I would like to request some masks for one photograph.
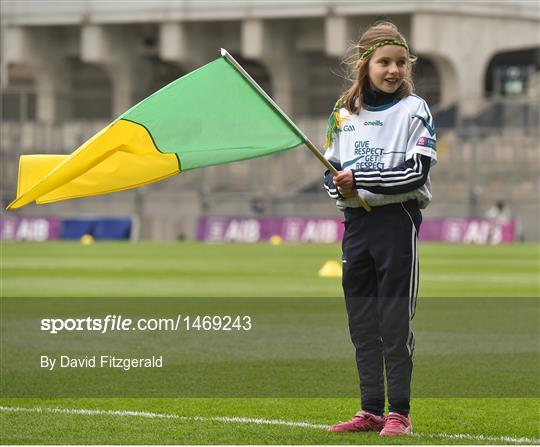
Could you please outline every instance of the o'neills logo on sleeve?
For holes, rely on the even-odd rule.
[[[377,121],[366,121],[364,122],[364,126],[383,126],[383,122],[379,120],[375,120]]]

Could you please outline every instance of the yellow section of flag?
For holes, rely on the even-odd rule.
[[[139,124],[123,120],[118,120],[104,128],[70,155],[29,155],[20,157],[17,191],[17,198],[7,207],[14,210],[35,200],[39,204],[119,191],[133,188],[161,180],[180,172],[179,162],[176,154],[163,154],[158,151],[148,131]]]

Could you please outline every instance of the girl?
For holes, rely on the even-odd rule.
[[[360,378],[361,410],[349,421],[332,426],[329,430],[335,432],[377,431],[383,436],[405,435],[413,432],[410,416],[410,391],[414,342],[411,321],[415,313],[418,282],[417,236],[422,218],[420,210],[426,207],[431,199],[429,168],[436,162],[435,133],[432,117],[425,101],[413,94],[414,88],[411,77],[411,68],[416,58],[410,54],[406,40],[391,22],[380,22],[370,27],[359,40],[354,83],[338,101],[329,121],[326,157],[339,171],[335,178],[327,171],[325,175],[325,187],[345,216],[345,232],[342,244],[343,254],[343,285],[351,338],[356,350],[356,360]],[[373,208],[367,213],[355,199],[358,194]],[[385,417],[385,371],[390,413]]]

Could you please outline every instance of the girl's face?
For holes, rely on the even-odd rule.
[[[372,87],[385,93],[394,93],[401,85],[407,73],[407,59],[408,57],[406,49],[398,45],[386,45],[375,50],[369,62],[368,70],[368,74],[370,81]]]

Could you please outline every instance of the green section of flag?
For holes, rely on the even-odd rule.
[[[175,153],[179,155],[182,171],[197,168],[254,158],[295,148],[304,142],[303,138],[287,121],[225,58],[221,57],[173,82],[136,105],[118,118],[135,122],[144,126],[149,132],[158,150],[164,153]]]

